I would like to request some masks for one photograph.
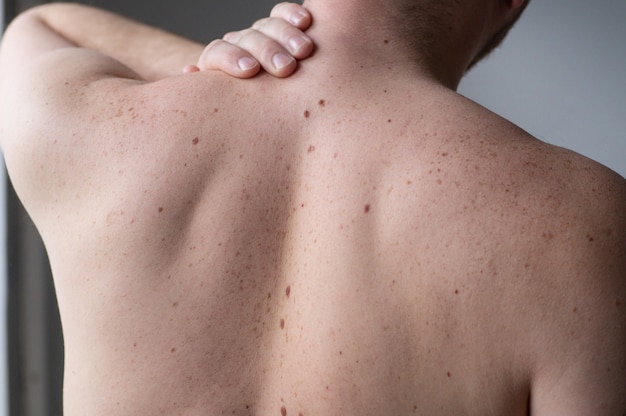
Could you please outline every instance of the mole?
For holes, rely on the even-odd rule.
[[[304,117],[307,118],[310,116],[310,112],[307,110],[305,110],[304,113]]]
[[[158,210],[159,213],[163,212],[164,208],[163,207],[159,207]]]
[[[451,372],[448,371],[447,373],[447,377],[450,378],[451,376]]]
[[[286,297],[288,298],[290,297],[291,289],[291,288],[289,284],[286,288],[285,293],[286,293]]]
[[[318,104],[320,107],[324,107],[326,103],[327,102],[323,99],[320,99],[318,103]]]
[[[282,416],[286,416],[287,415],[287,411],[285,406],[282,406],[281,409],[281,414]]]
[[[370,208],[371,208],[370,204],[366,204],[364,207],[364,213],[366,214],[370,212]]]
[[[199,143],[199,139],[200,138],[196,137],[192,140],[193,145],[197,145]]]
[[[284,329],[285,325],[285,321],[284,319],[280,319],[280,328],[283,329]]]

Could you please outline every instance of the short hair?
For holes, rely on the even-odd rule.
[[[528,5],[531,0],[526,0],[520,10],[511,21],[507,22],[501,29],[494,34],[478,53],[468,67],[468,70],[475,66],[479,62],[494,51],[498,46],[500,46],[510,31],[517,22]]]

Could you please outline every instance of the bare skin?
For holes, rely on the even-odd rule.
[[[15,63],[9,36],[3,45],[2,144],[11,178],[46,243],[54,273],[66,344],[65,415],[503,415],[623,415],[626,411],[626,255],[626,182],[615,173],[574,153],[547,145],[452,91],[473,54],[459,54],[449,70],[436,72],[407,60],[397,38],[372,30],[352,35],[368,21],[358,4],[332,11],[321,1],[309,5],[316,22],[309,32],[319,51],[285,81],[264,74],[243,82],[215,72],[196,72],[145,82],[141,73],[97,53],[74,48],[51,48]],[[173,67],[181,68],[201,52],[196,47]],[[11,105],[21,110],[4,117]],[[476,33],[476,49],[483,40],[483,34]]]

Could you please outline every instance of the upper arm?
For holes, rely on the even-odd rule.
[[[75,47],[62,39],[54,36],[46,36],[36,20],[22,14],[9,28],[3,41],[0,59],[0,142],[9,175],[18,194],[31,215],[53,200],[67,200],[70,194],[76,195],[89,175],[94,160],[89,157],[89,148],[93,147],[95,136],[90,130],[98,128],[98,121],[91,118],[103,112],[103,101],[110,101],[142,82],[134,72],[119,62],[95,51]]]
[[[550,299],[542,329],[537,354],[540,358],[536,364],[532,393],[532,415],[626,415],[626,181],[601,168],[585,197],[576,198],[580,203],[565,220],[571,220],[562,249],[557,254],[560,258],[558,270],[552,270],[560,281]]]

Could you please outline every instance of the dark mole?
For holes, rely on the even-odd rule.
[[[385,39],[384,42],[386,44],[390,43],[389,42],[389,40]]]
[[[590,235],[587,235],[587,237],[589,242],[594,242],[594,238]]]
[[[388,119],[387,122],[390,123],[392,122],[392,119]]]
[[[197,137],[195,137],[192,141],[193,144],[196,145],[199,143],[199,138]]]
[[[281,409],[281,414],[282,416],[286,416],[287,415],[287,411],[285,406],[282,406]]]
[[[173,347],[173,349],[172,347],[170,352],[172,353],[176,352],[176,348]]]
[[[161,212],[163,212],[164,208],[163,207],[159,207],[158,210],[159,214]]]
[[[285,294],[286,292],[286,297],[289,298],[291,291],[291,287],[289,285],[286,287]]]
[[[370,208],[370,204],[366,204],[364,207],[364,212],[365,214],[369,213],[371,206]]]
[[[458,295],[459,294],[459,290],[457,288],[457,291],[456,289],[454,293]]]
[[[310,112],[307,110],[305,110],[304,113],[304,117],[307,118],[310,116]]]
[[[327,102],[323,99],[320,99],[318,103],[319,106],[324,107],[326,103]]]
[[[284,319],[280,319],[280,328],[283,329],[284,329],[285,325],[285,321]]]
[[[450,378],[451,376],[451,372],[447,372],[447,377]]]

